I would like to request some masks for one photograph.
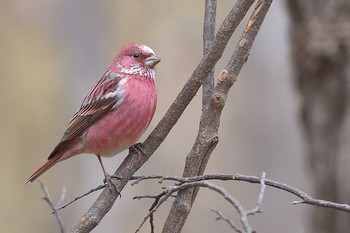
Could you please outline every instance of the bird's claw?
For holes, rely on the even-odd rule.
[[[145,147],[143,143],[137,143],[135,144],[129,148],[130,151],[134,151],[138,154],[137,155],[141,156],[140,155],[147,157],[147,153],[145,151]]]
[[[121,179],[121,178],[114,176],[110,176],[110,175],[106,173],[105,176],[104,181],[103,179],[104,184],[106,184],[110,190],[116,192],[121,198],[121,194],[116,184],[113,180],[113,178],[120,179]]]

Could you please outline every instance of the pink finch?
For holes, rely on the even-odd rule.
[[[111,178],[105,170],[100,156],[112,156],[128,148],[137,142],[150,123],[156,108],[157,95],[155,85],[155,65],[161,61],[150,47],[138,43],[131,43],[124,46],[112,62],[103,76],[92,88],[84,99],[80,108],[75,114],[69,123],[63,136],[48,158],[47,162],[29,177],[25,183],[32,182],[58,162],[65,160],[73,156],[83,153],[91,153],[96,155],[99,160],[103,170],[106,180],[109,185]]]

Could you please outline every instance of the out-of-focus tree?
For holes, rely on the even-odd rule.
[[[349,114],[350,48],[350,0],[328,0],[324,1],[312,0],[308,1],[300,0],[288,0],[288,6],[291,18],[291,26],[290,30],[292,51],[294,63],[296,85],[301,97],[301,120],[305,135],[307,150],[306,158],[313,181],[314,195],[319,198],[340,202],[349,202],[349,187],[341,179],[349,176],[349,170],[344,168],[342,154],[345,154],[347,141],[344,137],[349,130],[347,121]],[[338,212],[333,210],[321,210],[314,208],[311,215],[310,232],[324,233],[335,232],[349,232],[350,226],[349,215],[342,215]]]

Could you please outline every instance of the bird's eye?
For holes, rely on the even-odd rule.
[[[138,53],[134,53],[133,52],[132,57],[136,59],[140,57],[140,54]]]

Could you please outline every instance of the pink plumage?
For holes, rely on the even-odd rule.
[[[160,61],[152,49],[144,45],[137,43],[132,43],[124,46],[108,68],[103,76],[92,88],[84,99],[80,108],[70,121],[62,138],[50,155],[47,162],[29,177],[25,183],[32,182],[56,163],[82,153],[91,153],[97,156],[101,164],[106,180],[111,179],[104,169],[100,156],[112,156],[128,148],[137,142],[137,141],[147,128],[153,117],[156,108],[157,96],[155,85],[155,72],[154,68]]]

